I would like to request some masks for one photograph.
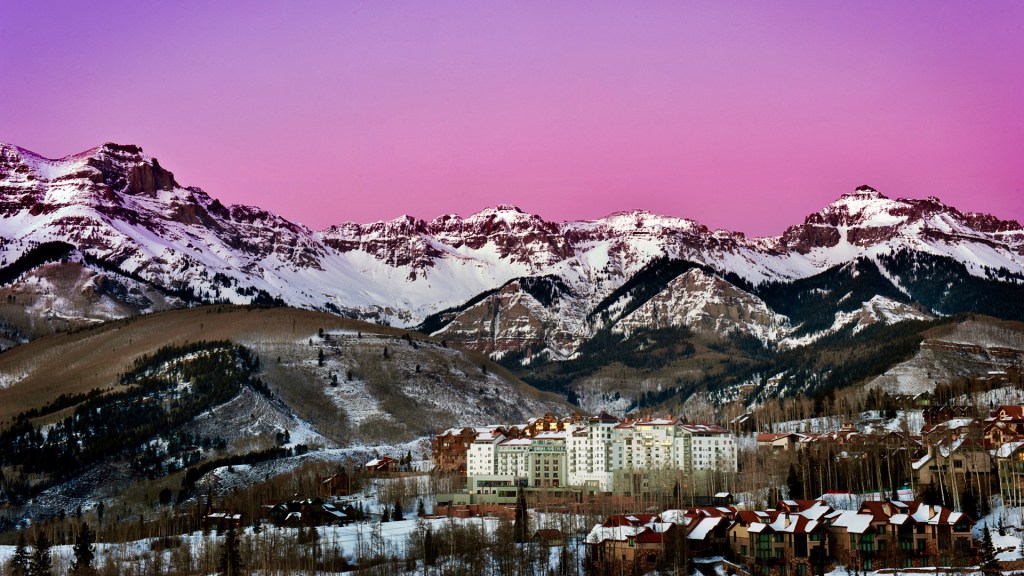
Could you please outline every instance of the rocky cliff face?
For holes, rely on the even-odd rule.
[[[329,310],[358,318],[414,326],[440,310],[453,309],[436,328],[456,341],[493,355],[541,350],[557,358],[569,357],[596,331],[611,327],[590,316],[597,306],[657,258],[686,260],[702,266],[704,277],[694,273],[669,285],[633,318],[615,318],[623,335],[646,323],[670,325],[678,322],[723,334],[741,332],[771,342],[786,325],[786,321],[763,307],[742,286],[806,278],[861,256],[874,258],[902,248],[970,262],[972,274],[1001,268],[1011,275],[1024,273],[1024,231],[1018,223],[980,214],[964,214],[932,198],[891,200],[869,187],[857,188],[778,237],[750,239],[739,233],[710,229],[694,221],[637,211],[618,213],[599,220],[555,223],[504,204],[464,218],[450,213],[427,221],[408,216],[370,224],[342,223],[318,233],[256,207],[223,205],[198,188],[180,186],[170,172],[136,146],[107,144],[54,161],[12,145],[0,145],[0,259],[10,265],[35,243],[65,240],[86,254],[153,285],[194,292],[200,299],[246,303],[255,298],[275,298],[294,306]],[[520,279],[557,278],[558,298],[545,298]],[[497,290],[486,298],[466,304],[479,295]],[[716,296],[694,301],[696,293]]]
[[[691,328],[698,332],[726,335],[741,335],[752,336],[765,343],[777,341],[791,329],[787,317],[775,313],[760,299],[720,278],[710,275],[699,269],[693,269],[675,278],[668,286],[631,313],[614,324],[612,331],[626,336],[638,330],[683,327]]]

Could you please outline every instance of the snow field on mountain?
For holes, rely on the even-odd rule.
[[[172,177],[137,147],[108,144],[58,160],[49,160],[17,147],[2,145],[0,191],[12,207],[0,224],[0,235],[9,240],[69,240],[79,248],[166,287],[187,287],[208,296],[246,304],[258,290],[298,307],[336,309],[347,315],[404,326],[415,326],[432,313],[461,304],[518,277],[555,275],[571,288],[555,309],[525,304],[531,316],[545,326],[542,345],[557,358],[571,357],[594,330],[585,318],[605,298],[656,257],[682,258],[703,264],[720,274],[734,273],[752,283],[805,278],[862,255],[874,258],[904,248],[947,256],[964,263],[970,273],[984,278],[986,267],[1024,272],[1024,257],[1016,238],[1024,238],[1018,224],[983,216],[965,215],[935,199],[890,199],[867,187],[843,196],[778,237],[749,239],[725,230],[712,231],[692,220],[633,210],[595,220],[554,223],[503,204],[463,218],[449,214],[428,222],[409,217],[362,225],[347,223],[317,232],[254,207],[223,206],[200,189],[176,186]],[[781,325],[754,323],[711,326],[712,331],[747,330],[765,343],[778,341],[787,332]],[[25,248],[9,241],[4,249],[9,260]],[[805,337],[782,343],[788,346],[808,344],[813,338]],[[879,319],[896,320],[896,314],[881,313]],[[147,174],[153,182],[146,184],[136,174]],[[835,330],[848,318],[837,318]],[[227,277],[232,287],[218,285]],[[68,310],[71,319],[81,310]]]

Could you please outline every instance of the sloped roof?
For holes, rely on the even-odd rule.
[[[858,512],[848,511],[838,511],[835,516],[829,515],[831,520],[830,525],[834,527],[846,528],[847,532],[860,534],[866,532],[870,527],[873,517],[871,514],[863,514]]]
[[[1006,420],[1024,420],[1024,405],[1001,405],[992,412],[992,416]],[[1005,413],[1005,416],[1001,416],[1001,413]]]
[[[707,517],[700,520],[700,521],[687,535],[687,540],[705,540],[710,533],[721,523],[727,521],[722,517]]]
[[[996,451],[996,457],[1001,458],[1007,458],[1019,450],[1024,445],[1024,441],[1017,441],[1013,442],[1008,442],[1001,445]]]
[[[816,520],[811,520],[801,514],[779,513],[769,523],[759,522],[752,524],[749,529],[752,532],[760,533],[763,532],[786,533],[809,533],[815,530],[821,524]]]
[[[700,424],[681,424],[680,428],[693,434],[699,434],[703,433],[714,434],[726,434],[730,432],[726,429],[718,425]]]

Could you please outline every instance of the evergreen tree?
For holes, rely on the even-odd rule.
[[[965,486],[960,498],[961,510],[964,513],[975,519],[979,518],[979,503],[974,491],[969,481]]]
[[[420,517],[424,517],[426,514],[425,506],[422,499],[418,499],[417,516]]]
[[[404,520],[403,514],[403,510],[400,501],[396,501],[392,510],[392,520],[399,521]]]
[[[993,574],[999,572],[996,557],[996,551],[988,525],[986,523],[983,530],[982,541],[982,560],[981,568],[984,574]]]
[[[89,527],[87,523],[82,522],[76,540],[73,550],[75,559],[69,573],[73,575],[91,575],[96,573],[93,563],[95,556],[95,534]]]
[[[389,510],[386,504],[382,506],[381,517],[381,522],[388,522],[390,521],[390,517]]]
[[[431,527],[428,524],[424,539],[424,564],[428,566],[433,566],[437,561],[439,554],[437,546],[434,540]]]
[[[23,531],[18,536],[14,554],[11,561],[11,572],[12,576],[26,576],[28,572],[31,563],[31,559]]]
[[[529,521],[525,496],[524,491],[520,488],[517,499],[513,529],[513,538],[516,543],[526,543],[529,539]]]
[[[224,542],[218,564],[218,576],[237,576],[243,573],[239,544],[235,530],[234,525],[229,523],[227,530],[225,533]]]
[[[52,576],[51,544],[45,532],[41,530],[37,535],[34,546],[34,550],[28,571],[28,576]]]
[[[790,464],[787,480],[787,484],[789,491],[789,499],[804,499],[804,489],[801,477],[798,473],[794,464]]]

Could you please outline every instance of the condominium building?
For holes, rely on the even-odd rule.
[[[605,413],[593,417],[552,420],[549,426],[532,428],[530,437],[508,437],[502,433],[508,429],[497,427],[476,428],[476,438],[467,444],[467,473],[471,490],[485,492],[504,486],[522,486],[540,488],[580,487],[595,492],[613,492],[624,488],[615,486],[617,482],[636,482],[636,476],[658,471],[676,476],[707,472],[735,472],[737,468],[736,442],[732,433],[720,426],[684,423],[679,418],[650,418],[622,421]],[[628,492],[649,489],[645,484],[623,489]]]

